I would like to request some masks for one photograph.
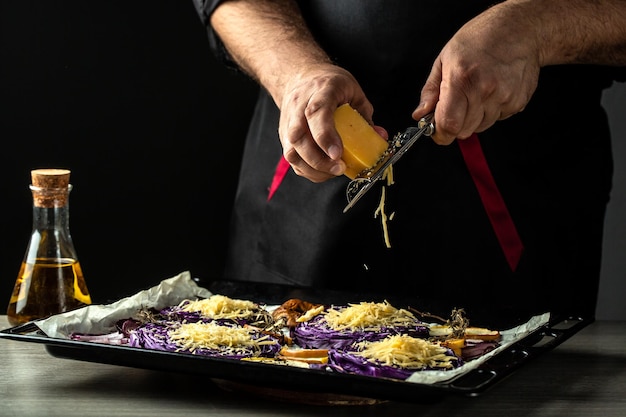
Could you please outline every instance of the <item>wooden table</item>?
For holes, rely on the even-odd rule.
[[[252,397],[241,392],[231,392],[221,389],[205,377],[132,368],[56,358],[48,354],[43,345],[0,338],[0,416],[82,416],[247,416],[431,416],[442,417],[459,416],[504,417],[526,416],[601,417],[626,417],[626,322],[594,322],[556,349],[527,363],[520,369],[478,397],[450,395],[432,404],[415,404],[390,402],[369,406],[312,406]],[[9,328],[6,316],[0,316],[0,329]]]

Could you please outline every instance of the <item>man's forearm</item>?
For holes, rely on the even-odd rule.
[[[272,96],[276,103],[280,105],[287,80],[292,77],[296,77],[301,69],[313,64],[330,61],[327,55],[316,43],[303,20],[296,2],[291,0],[229,0],[220,5],[211,16],[211,24],[233,58],[240,68],[261,84]]]
[[[218,7],[211,17],[211,24],[233,58],[240,67],[268,90],[276,102],[280,103],[283,89],[287,78],[297,76],[300,69],[312,64],[331,61],[311,35],[294,0],[228,0]],[[626,65],[626,0],[507,0],[485,12],[494,23],[513,22],[527,26],[527,33],[533,34],[541,66],[575,63],[614,65]]]
[[[503,18],[512,21],[525,20],[535,35],[541,66],[567,64],[626,65],[626,0],[508,0],[493,8],[495,19]]]

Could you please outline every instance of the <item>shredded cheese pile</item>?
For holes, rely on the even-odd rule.
[[[213,295],[205,299],[189,302],[186,304],[181,303],[182,310],[189,312],[199,312],[204,316],[216,319],[236,319],[249,317],[257,307],[252,301],[232,299],[222,295]]]
[[[437,344],[421,339],[415,338],[405,335],[394,335],[380,341],[374,342],[361,342],[357,345],[363,350],[351,353],[365,358],[371,361],[377,361],[385,365],[411,369],[431,367],[435,368],[451,368],[453,360],[457,359],[452,356],[446,355],[447,349]]]
[[[363,302],[356,304],[351,304],[347,307],[342,309],[328,309],[325,314],[324,319],[329,326],[334,330],[357,329],[378,330],[382,327],[409,325],[415,324],[417,320],[413,314],[406,310],[402,309],[397,309],[385,301],[384,303]]]
[[[232,327],[219,325],[213,322],[206,323],[198,322],[196,323],[186,323],[168,332],[169,337],[182,350],[187,350],[193,353],[196,349],[221,350],[232,353],[240,351],[252,349],[257,350],[259,346],[266,344],[271,344],[275,343],[266,336],[256,339],[252,339],[253,329],[242,327]]]

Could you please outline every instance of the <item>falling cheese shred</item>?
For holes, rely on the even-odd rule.
[[[184,311],[191,312],[199,312],[204,316],[216,319],[236,319],[249,317],[257,309],[257,305],[251,301],[234,299],[221,295],[212,295],[211,297],[195,301],[186,301],[181,303],[181,307]]]
[[[395,184],[393,177],[393,165],[389,165],[385,170],[383,173],[382,179],[387,181],[387,185],[390,186],[394,184]]]
[[[382,186],[381,198],[378,206],[374,214],[375,219],[379,214],[381,217],[381,221],[382,225],[385,244],[387,248],[391,248],[388,227],[388,220],[392,220],[395,213],[395,211],[390,218],[386,215],[384,208],[386,197],[386,190],[385,186]],[[382,179],[387,181],[387,186],[390,186],[394,184],[393,173],[393,165],[389,165],[385,170],[383,174]]]
[[[386,301],[382,303],[366,302],[362,302],[358,304],[349,304],[348,307],[338,309],[332,308],[328,309],[325,313],[324,320],[333,330],[358,329],[369,330],[378,330],[383,327],[412,325],[416,324],[417,320],[413,314],[407,310],[403,309],[397,309]]]
[[[205,323],[201,322],[195,323],[185,323],[176,328],[169,331],[168,335],[173,342],[182,350],[193,352],[199,349],[214,350],[224,351],[226,353],[235,353],[247,350],[257,350],[261,345],[276,343],[265,336],[255,339],[253,337],[254,330],[249,328],[236,326],[233,327],[220,325],[216,323],[212,322]]]
[[[356,345],[362,350],[355,352],[351,352],[355,355],[363,357],[370,361],[374,361],[387,366],[394,366],[411,369],[436,368],[449,368],[453,367],[452,361],[458,360],[453,356],[447,355],[447,349],[437,344],[425,340],[404,335],[395,335],[386,338],[380,341],[372,342],[361,342]]]
[[[381,216],[381,220],[383,229],[383,234],[386,248],[391,248],[391,246],[388,229],[388,225],[387,223],[388,217],[384,210],[385,196],[385,191],[386,189],[383,185],[382,190],[381,197],[378,208],[375,212],[375,218],[379,215]]]

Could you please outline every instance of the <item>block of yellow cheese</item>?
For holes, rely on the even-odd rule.
[[[345,175],[353,180],[362,171],[373,167],[383,155],[388,147],[388,142],[378,134],[368,122],[353,108],[348,104],[344,104],[336,109],[334,115],[335,127],[343,142],[343,154],[342,159],[346,165]]]

